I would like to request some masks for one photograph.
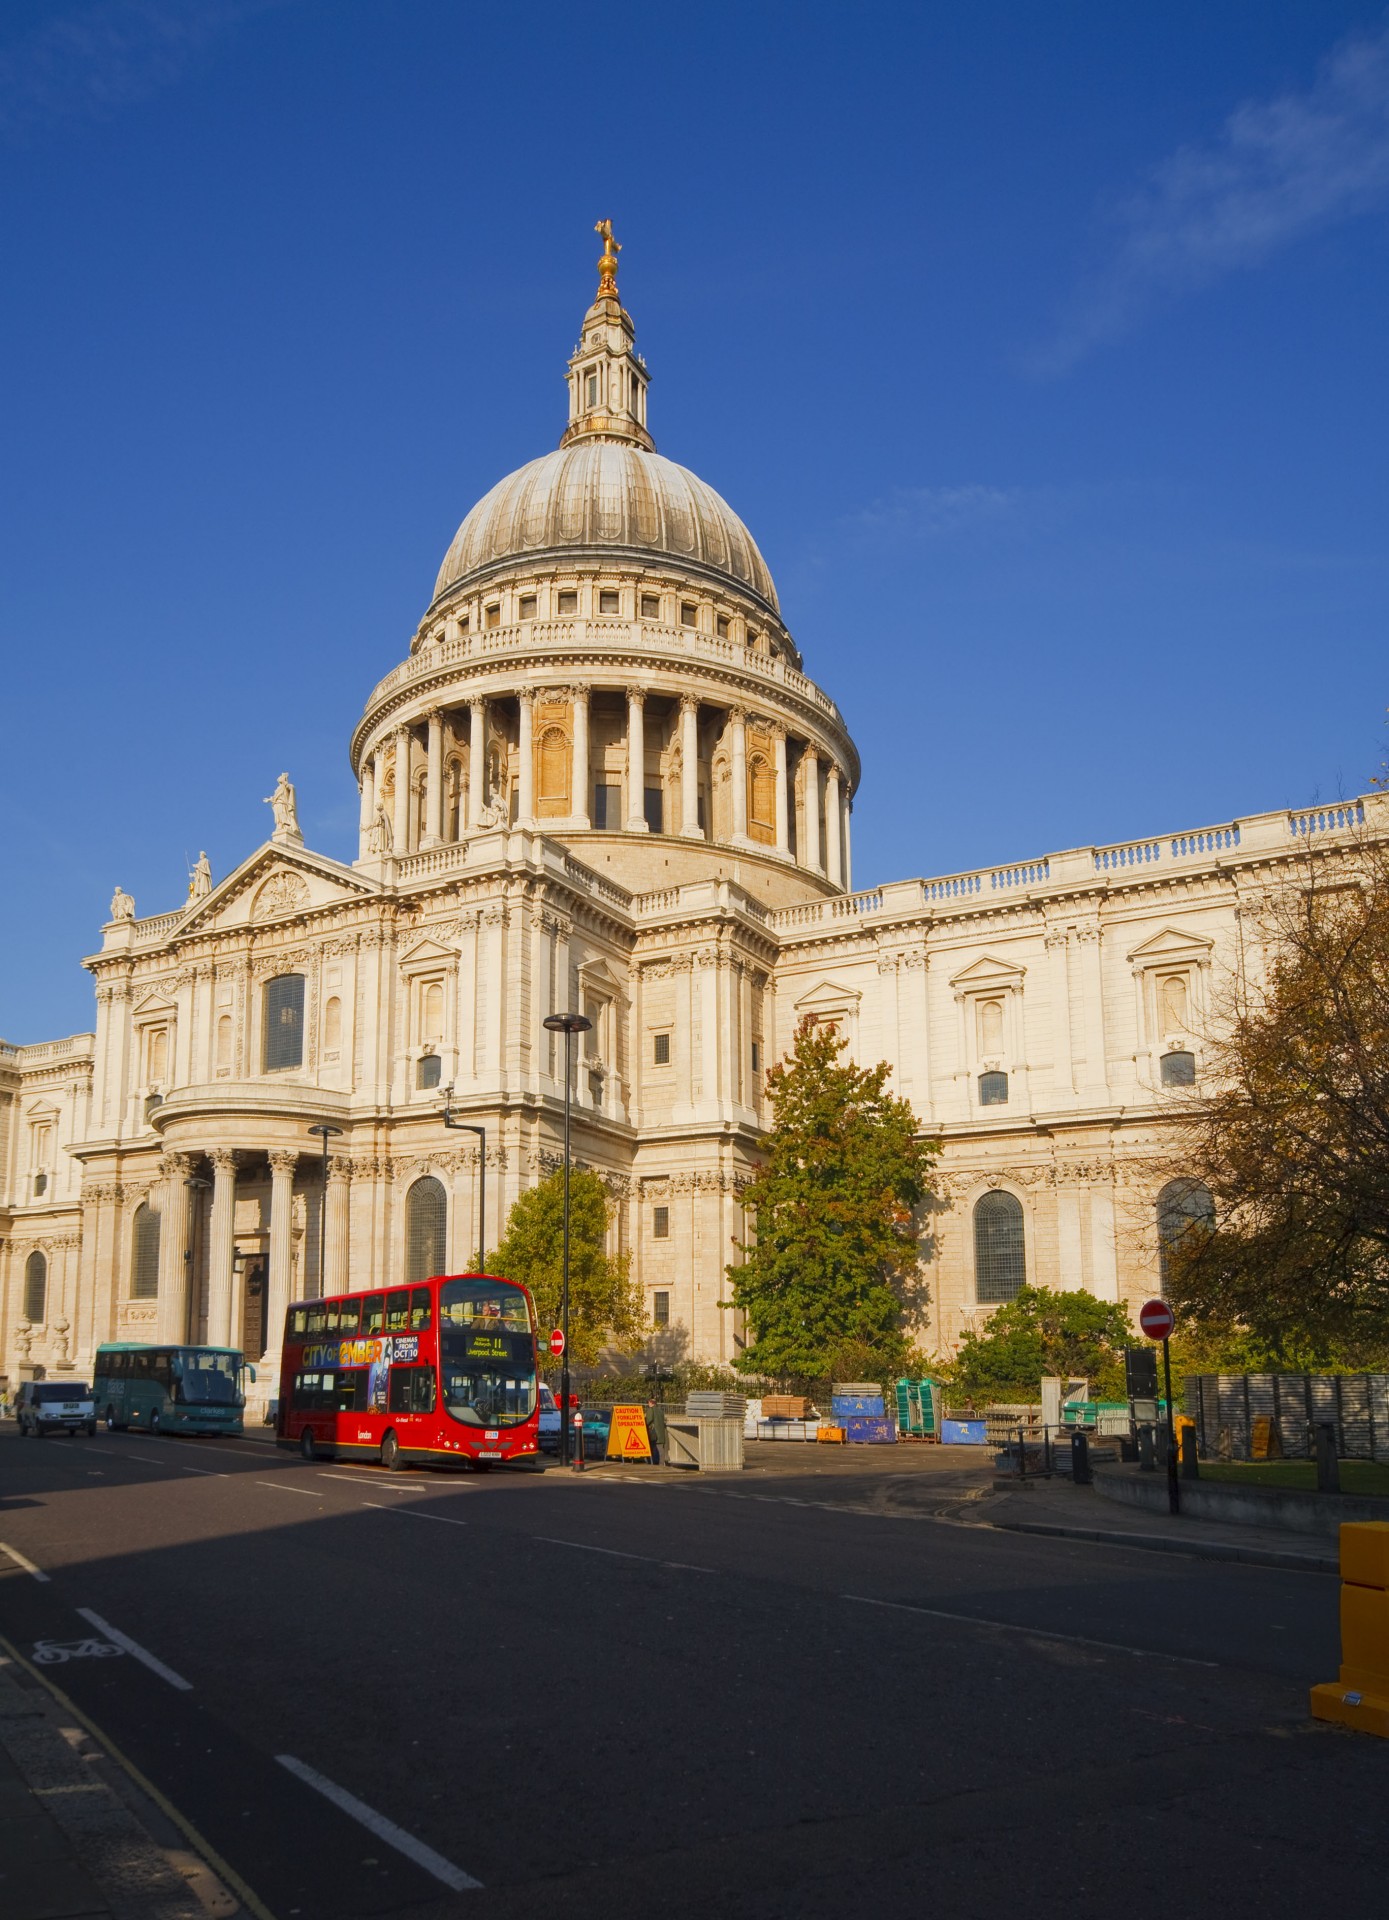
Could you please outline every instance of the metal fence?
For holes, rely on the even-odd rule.
[[[1389,1374],[1266,1374],[1189,1375],[1184,1382],[1185,1410],[1196,1422],[1200,1454],[1246,1460],[1252,1457],[1256,1421],[1268,1420],[1270,1441],[1283,1458],[1298,1459],[1314,1457],[1314,1427],[1327,1422],[1333,1426],[1340,1458],[1389,1460]]]

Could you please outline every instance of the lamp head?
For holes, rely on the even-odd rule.
[[[582,1014],[572,1012],[568,1013],[555,1013],[545,1017],[542,1023],[545,1029],[568,1034],[576,1034],[589,1031],[593,1023]]]

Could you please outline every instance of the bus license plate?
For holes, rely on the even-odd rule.
[[[503,1452],[499,1449],[494,1450],[479,1450],[477,1456],[479,1459],[499,1460],[503,1458]]]

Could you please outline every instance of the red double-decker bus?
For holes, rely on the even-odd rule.
[[[485,1468],[493,1464],[535,1458],[538,1452],[538,1397],[535,1312],[527,1288],[499,1276],[439,1276],[421,1283],[294,1303],[287,1311],[281,1363],[276,1444],[299,1449],[305,1457],[372,1458],[393,1469],[410,1463]]]

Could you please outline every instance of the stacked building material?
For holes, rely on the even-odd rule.
[[[761,1403],[761,1417],[765,1420],[783,1419],[803,1420],[808,1416],[809,1402],[805,1396],[787,1394],[769,1394],[763,1396]]]
[[[687,1418],[718,1420],[735,1420],[742,1426],[746,1409],[746,1398],[740,1394],[717,1391],[692,1391],[686,1396],[685,1411]]]
[[[845,1432],[847,1442],[851,1444],[893,1444],[896,1439],[896,1426],[892,1418],[886,1414],[883,1393],[874,1383],[848,1383],[833,1387],[831,1405],[832,1418]]]

